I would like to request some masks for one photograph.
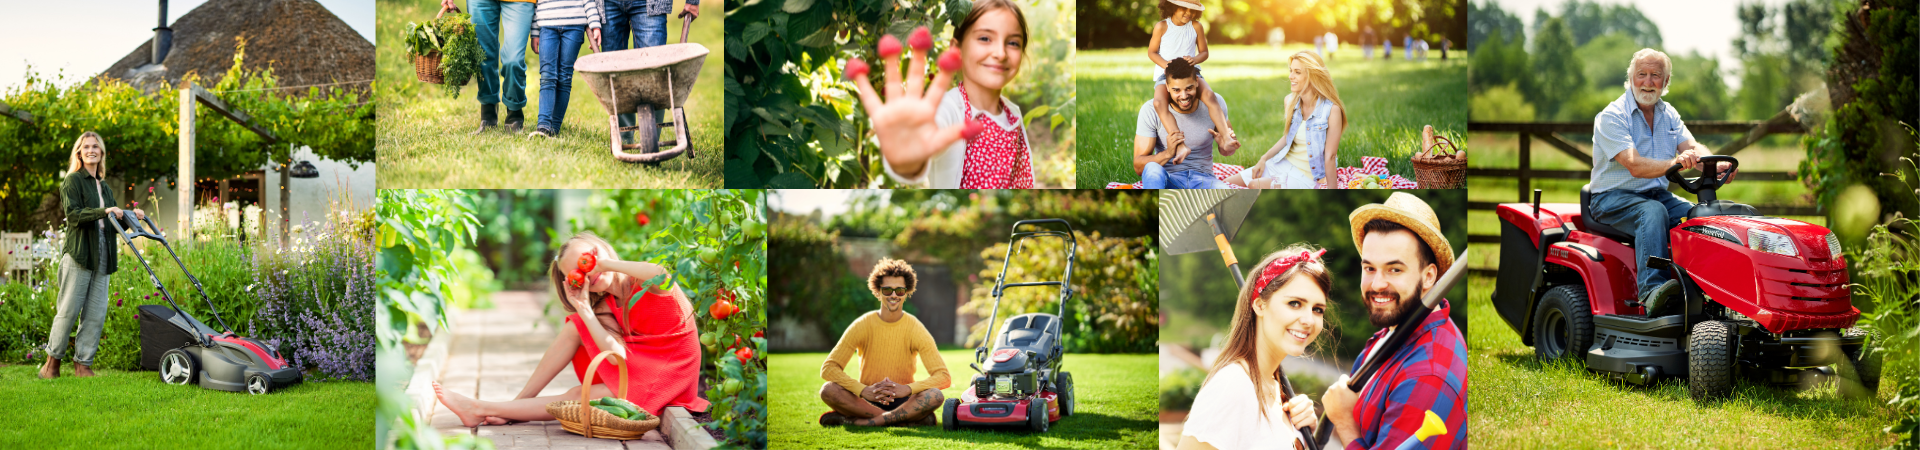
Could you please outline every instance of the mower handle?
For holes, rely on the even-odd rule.
[[[1669,167],[1664,175],[1668,181],[1678,184],[1689,193],[1699,194],[1703,190],[1717,189],[1725,184],[1726,180],[1722,179],[1718,170],[1718,163],[1725,162],[1732,165],[1727,174],[1736,173],[1740,161],[1729,155],[1709,155],[1700,158],[1700,168],[1702,176],[1690,179],[1681,177],[1679,173],[1684,166],[1677,163]]]
[[[1049,219],[1030,219],[1017,221],[1010,228],[1011,235],[1007,249],[1004,254],[1002,270],[995,280],[995,286],[991,292],[995,299],[994,309],[989,318],[989,329],[980,347],[976,347],[976,363],[984,363],[987,353],[993,342],[999,300],[1007,287],[1037,286],[1057,286],[1060,290],[1060,299],[1057,316],[1063,320],[1066,316],[1064,311],[1066,301],[1073,295],[1070,282],[1077,251],[1077,239],[1074,235],[1074,229],[1070,222],[1063,219],[1051,218]],[[1006,283],[1006,270],[1011,262],[1011,254],[1022,238],[1057,237],[1066,239],[1068,244],[1067,263],[1061,280],[1057,281]],[[1041,229],[1037,231],[1019,232],[1021,226],[1031,225]],[[1055,224],[1063,227],[1066,231],[1045,228],[1040,226]],[[1061,328],[1063,339],[1065,328],[1064,324],[1056,324]]]

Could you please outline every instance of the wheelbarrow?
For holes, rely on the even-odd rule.
[[[688,122],[683,107],[709,52],[703,45],[687,42],[689,29],[694,17],[683,13],[682,36],[678,44],[596,53],[580,58],[574,68],[586,78],[587,83],[609,115],[611,153],[620,161],[656,164],[676,157],[683,153],[690,159],[694,157]],[[654,116],[654,107],[671,112],[676,135],[674,140],[659,143],[657,130],[670,124]],[[620,114],[635,114],[634,126],[621,127],[618,119]],[[635,144],[623,144],[620,134],[624,131],[635,131]],[[667,146],[673,147],[668,150],[646,153]],[[630,153],[626,150],[640,150],[644,153]]]

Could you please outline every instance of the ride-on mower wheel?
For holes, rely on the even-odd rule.
[[[247,376],[246,381],[247,390],[250,394],[257,395],[265,394],[271,391],[271,384],[269,380],[264,374],[256,373]]]
[[[182,349],[173,349],[163,354],[159,370],[162,381],[168,384],[183,385],[196,381],[199,368],[196,360],[191,354]]]
[[[1056,383],[1060,409],[1062,417],[1071,416],[1075,405],[1075,401],[1073,391],[1073,384],[1071,374],[1066,372],[1061,372],[1059,379]]]
[[[1557,286],[1547,291],[1536,308],[1532,328],[1534,334],[1533,343],[1538,360],[1549,361],[1585,353],[1593,339],[1592,318],[1586,292],[1581,284]]]
[[[958,399],[949,398],[944,403],[941,412],[940,420],[943,428],[947,431],[956,431],[958,427],[957,418],[957,407],[959,403]]]
[[[1846,358],[1851,368],[1842,367],[1836,384],[1838,394],[1843,398],[1871,398],[1877,395],[1881,369],[1882,355],[1877,352],[1870,352],[1871,347],[1878,344],[1881,336],[1876,331],[1855,327],[1845,331],[1845,337],[1867,336],[1867,341],[1855,350],[1846,352]]]
[[[1049,424],[1049,420],[1048,403],[1044,398],[1035,396],[1029,404],[1028,415],[1029,424],[1032,430],[1036,432],[1043,432],[1047,431]]]
[[[1689,391],[1693,398],[1700,400],[1724,397],[1731,392],[1733,381],[1733,367],[1735,354],[1733,329],[1726,324],[1718,321],[1705,321],[1695,325],[1691,332],[1688,342]]]

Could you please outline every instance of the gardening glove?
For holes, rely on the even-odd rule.
[[[945,93],[943,87],[952,85],[952,73],[960,69],[961,61],[957,51],[950,49],[939,57],[937,73],[930,84],[925,82],[926,64],[932,44],[930,32],[924,26],[914,29],[909,40],[912,50],[905,72],[912,75],[903,80],[901,65],[896,60],[901,51],[901,42],[890,34],[880,40],[878,55],[884,72],[885,102],[867,78],[869,67],[863,60],[851,59],[843,73],[858,89],[860,102],[867,112],[878,140],[884,160],[904,178],[914,178],[924,173],[928,161],[964,137],[976,136],[983,126],[971,117],[963,123],[941,128],[935,122],[935,113]]]

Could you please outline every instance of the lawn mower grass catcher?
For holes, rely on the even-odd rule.
[[[1070,283],[1077,245],[1071,225],[1063,219],[1038,219],[1015,222],[1000,275],[992,292],[995,301],[994,310],[988,321],[993,350],[990,354],[986,345],[976,348],[976,362],[970,365],[977,373],[959,399],[949,399],[943,404],[941,421],[945,429],[951,431],[963,426],[993,426],[1026,427],[1037,432],[1045,432],[1053,422],[1072,414],[1074,403],[1072,375],[1061,370],[1064,355],[1061,318],[1065,316],[1065,307],[1073,293]],[[1006,268],[1011,260],[1011,255],[1023,238],[1063,237],[1068,242],[1065,272],[1059,281],[1006,283]],[[1005,288],[1053,285],[1059,289],[1059,314],[1035,313],[1023,314],[1007,319],[995,337],[992,326]],[[1067,231],[1043,229],[1037,231],[1019,232],[1022,225],[1058,224]]]
[[[1499,315],[1542,360],[1579,356],[1588,369],[1631,384],[1652,384],[1661,378],[1686,377],[1691,397],[1710,400],[1731,394],[1737,376],[1781,387],[1806,387],[1836,379],[1841,396],[1872,396],[1878,387],[1880,356],[1867,352],[1871,331],[1854,326],[1861,312],[1852,306],[1845,258],[1837,237],[1828,228],[1795,220],[1761,216],[1751,206],[1718,199],[1715,190],[1725,184],[1718,163],[1739,164],[1731,155],[1702,156],[1702,177],[1680,178],[1678,163],[1666,171],[1667,180],[1698,196],[1699,202],[1678,225],[1668,229],[1671,258],[1649,258],[1647,270],[1661,270],[1678,282],[1679,292],[1651,313],[1637,298],[1634,235],[1599,222],[1590,212],[1590,193],[1583,187],[1580,204],[1540,204],[1537,189],[1532,203],[1503,203],[1496,208],[1502,227],[1500,264],[1492,301]]]
[[[157,305],[139,305],[142,368],[159,371],[162,382],[179,385],[196,382],[203,388],[226,391],[263,394],[301,382],[303,374],[296,368],[290,367],[273,346],[256,340],[235,335],[215,311],[210,297],[149,219],[136,219],[129,211],[108,220],[146,270],[155,287],[173,308]],[[200,292],[225,332],[217,331],[181,310],[132,241],[137,236],[157,241],[165,247],[187,277]],[[146,228],[142,228],[140,220],[146,220]]]

